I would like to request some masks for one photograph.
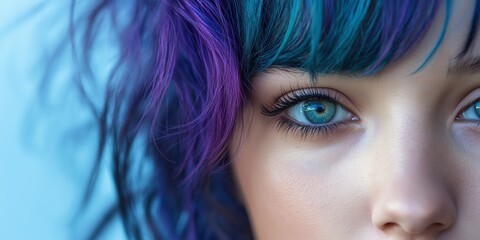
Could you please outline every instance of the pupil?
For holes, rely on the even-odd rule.
[[[308,121],[314,124],[323,124],[327,123],[331,121],[335,115],[336,111],[336,104],[330,101],[322,99],[318,100],[306,101],[303,106],[303,110],[304,114]]]
[[[475,111],[478,117],[480,117],[480,101],[477,101],[474,106],[476,111]]]
[[[316,110],[317,113],[321,114],[325,112],[325,108],[323,104],[321,105],[319,105]]]

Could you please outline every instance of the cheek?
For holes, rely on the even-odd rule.
[[[320,236],[331,239],[340,237],[338,233],[349,235],[349,230],[358,227],[358,220],[368,215],[368,203],[365,199],[367,191],[364,179],[368,172],[368,168],[360,166],[360,155],[354,150],[346,152],[347,146],[352,147],[353,141],[340,141],[336,144],[328,147],[319,147],[278,131],[274,128],[261,126],[253,119],[250,130],[236,134],[236,136],[243,135],[243,141],[235,140],[233,146],[242,146],[236,151],[232,152],[233,168],[256,235],[257,239],[316,239]],[[336,232],[336,235],[330,234]]]
[[[249,215],[256,239],[352,239],[352,235],[360,239],[372,239],[397,232],[383,228],[382,221],[389,222],[395,221],[396,226],[421,225],[428,221],[443,221],[447,206],[454,213],[452,222],[457,222],[444,235],[450,238],[455,235],[462,235],[461,239],[474,239],[478,234],[477,224],[480,220],[480,187],[480,148],[477,147],[480,142],[480,128],[454,124],[451,135],[427,135],[442,132],[444,128],[429,129],[409,124],[407,128],[391,125],[331,136],[326,141],[321,138],[311,139],[303,139],[290,132],[287,134],[259,116],[246,116],[251,120],[245,129],[239,129],[235,132],[230,153],[235,177],[241,192],[241,196]],[[404,208],[406,212],[391,211],[392,204],[403,206],[415,205],[435,213],[430,216],[441,216],[437,219],[421,218]],[[401,219],[395,218],[404,214],[411,214],[410,218]]]
[[[456,158],[456,164],[450,166],[451,171],[457,174],[449,174],[454,179],[451,181],[457,184],[451,187],[457,189],[458,195],[457,205],[460,206],[458,215],[460,216],[457,221],[459,226],[467,226],[462,231],[466,233],[471,233],[472,239],[473,239],[478,237],[477,228],[471,227],[473,222],[477,223],[480,222],[480,146],[480,127],[471,125],[467,126],[460,124],[453,124],[453,137],[459,157]]]

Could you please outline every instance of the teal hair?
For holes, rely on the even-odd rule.
[[[441,3],[445,3],[445,17],[443,27],[436,43],[417,70],[421,70],[429,62],[444,38],[451,10],[451,0],[439,1],[416,1],[412,0],[398,1],[376,1],[372,0],[358,1],[318,1],[314,0],[292,1],[273,1],[251,0],[242,2],[243,15],[238,17],[242,27],[244,54],[243,61],[247,78],[253,74],[264,71],[270,67],[291,68],[297,68],[315,75],[319,74],[372,75],[383,69],[386,65],[398,59],[411,49],[424,35],[434,18]]]
[[[252,77],[273,68],[296,69],[309,73],[313,77],[322,74],[335,74],[361,76],[372,75],[405,56],[424,36],[440,9],[445,12],[443,27],[437,41],[418,68],[419,72],[431,59],[444,39],[453,0],[237,0],[98,0],[93,8],[88,12],[84,35],[85,62],[90,63],[89,55],[97,27],[101,25],[105,16],[110,16],[116,31],[120,53],[108,84],[104,103],[98,114],[101,140],[96,170],[104,150],[111,149],[106,145],[112,142],[113,168],[118,199],[118,209],[128,236],[135,239],[252,239],[253,235],[246,210],[235,194],[236,186],[230,165],[231,138],[242,113],[242,107],[248,102]],[[474,42],[480,9],[480,0],[476,3],[471,29],[461,53],[465,54]],[[135,159],[133,145],[145,142],[145,156]],[[96,238],[110,218],[105,218],[92,233],[92,239]],[[145,174],[139,174],[132,166],[144,165],[153,167]]]

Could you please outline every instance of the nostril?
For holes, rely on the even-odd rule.
[[[420,234],[426,230],[427,229],[413,228],[408,228],[397,223],[391,222],[387,222],[389,223],[385,223],[381,228],[384,232],[389,232],[401,230],[399,231],[410,234]]]
[[[387,231],[390,229],[398,226],[398,224],[392,222],[388,222],[386,223],[382,226],[382,230]]]
[[[393,231],[394,228],[395,231],[399,230],[405,233],[412,234],[421,234],[428,231],[440,231],[448,227],[447,225],[441,222],[439,218],[432,215],[434,214],[429,214],[418,212],[400,212],[388,212],[384,219],[383,224],[376,225],[382,230],[385,231]],[[437,218],[437,221],[434,219]]]
[[[448,224],[438,223],[434,223],[429,226],[425,229],[421,229],[417,228],[406,229],[398,224],[394,222],[388,222],[379,228],[383,231],[383,232],[391,234],[392,233],[403,233],[407,234],[411,236],[415,235],[433,233],[431,232],[437,233],[442,231],[448,228]]]
[[[455,212],[452,206],[444,199],[441,201],[426,201],[432,198],[427,199],[419,198],[419,195],[406,195],[408,194],[399,195],[393,194],[376,202],[375,206],[372,213],[372,220],[379,229],[387,233],[407,234],[409,235],[438,234],[451,226],[455,218]]]
[[[437,223],[439,222],[432,224],[430,227],[430,228],[435,229],[440,231],[443,230],[447,229],[450,225],[449,223]]]

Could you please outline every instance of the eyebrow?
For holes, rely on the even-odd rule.
[[[472,57],[471,56],[467,57],[463,57],[452,60],[448,68],[447,76],[448,75],[471,74],[479,74],[480,72],[480,56],[476,56]]]

